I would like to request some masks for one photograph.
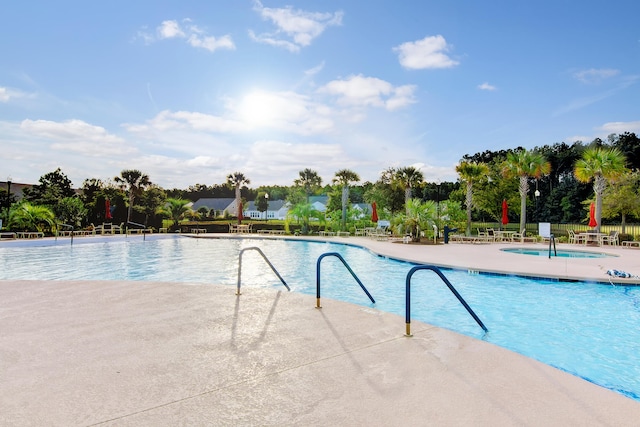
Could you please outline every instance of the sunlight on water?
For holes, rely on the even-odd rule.
[[[443,270],[446,276],[489,329],[486,335],[435,273],[423,269],[412,276],[411,320],[419,320],[491,342],[557,367],[640,401],[640,288],[580,283],[571,283],[493,275],[473,275],[463,271]],[[329,251],[341,254],[375,299],[377,304],[372,303],[336,257],[326,257],[321,261],[322,305],[330,304],[324,298],[342,300],[399,315],[399,333],[404,333],[405,297],[405,278],[413,265],[378,256],[365,249],[340,244],[259,239],[158,238],[117,240],[113,239],[79,240],[73,246],[61,239],[52,246],[6,245],[0,248],[0,279],[75,280],[146,280],[236,286],[240,249],[256,246],[263,251],[293,291],[313,295],[316,291],[316,263],[319,256]],[[243,254],[242,287],[245,293],[252,287],[284,288],[280,281],[257,252],[249,250]]]

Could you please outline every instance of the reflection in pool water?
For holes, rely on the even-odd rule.
[[[412,318],[485,340],[549,364],[640,401],[640,287],[628,287],[579,282],[569,282],[483,274],[469,274],[465,271],[443,270],[447,277],[490,331],[485,334],[433,271],[419,271],[412,277],[411,304]],[[398,335],[404,333],[405,287],[406,275],[414,265],[381,257],[361,248],[339,244],[261,239],[214,239],[162,238],[147,236],[146,241],[141,238],[115,239],[77,238],[72,247],[67,239],[61,239],[52,246],[33,246],[41,243],[0,245],[0,279],[73,280],[137,280],[229,285],[229,292],[235,292],[239,251],[244,248],[255,246],[261,249],[295,292],[315,295],[316,259],[325,252],[340,253],[376,300],[373,305],[337,258],[328,258],[322,261],[322,305],[329,306],[327,299],[337,299],[398,314]],[[242,292],[250,292],[251,286],[285,289],[255,250],[243,255]]]

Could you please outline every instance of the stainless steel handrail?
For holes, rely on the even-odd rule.
[[[245,251],[250,250],[256,250],[262,257],[276,275],[287,289],[290,292],[290,288],[285,281],[272,264],[268,259],[261,249],[257,247],[248,247],[243,249],[239,253],[238,277],[237,280],[237,290],[236,295],[241,295],[240,289],[241,287],[241,280],[242,260],[242,256]]]

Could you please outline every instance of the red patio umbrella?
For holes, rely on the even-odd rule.
[[[593,203],[591,203],[590,208],[589,221],[588,225],[590,226],[588,227],[596,227],[598,224],[595,218],[595,204]]]
[[[105,201],[105,220],[111,220],[112,218],[111,210],[110,201],[111,200],[107,199]]]
[[[502,225],[504,225],[508,224],[508,206],[506,200],[507,199],[503,199],[502,206],[502,221],[501,219]]]
[[[372,214],[371,218],[372,222],[377,223],[379,219],[378,217],[377,210],[377,206],[375,201],[373,201],[371,207],[372,205]]]

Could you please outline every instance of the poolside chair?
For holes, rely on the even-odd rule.
[[[576,244],[577,242],[577,238],[575,232],[572,230],[568,230],[568,243],[571,244]]]
[[[513,234],[512,238],[512,242],[514,242],[518,241],[521,243],[529,242],[534,243],[538,242],[537,241],[537,237],[535,236],[526,236],[526,229],[523,229],[519,232],[517,232]]]
[[[599,236],[599,242],[600,246],[605,245],[603,244],[618,246],[619,244],[619,232],[617,231],[612,231],[608,234],[604,234]]]

